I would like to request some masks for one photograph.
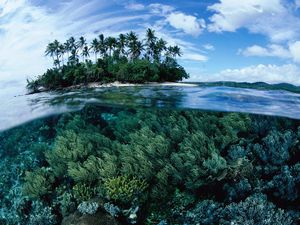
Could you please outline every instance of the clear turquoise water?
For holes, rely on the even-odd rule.
[[[261,90],[224,87],[208,87],[192,86],[188,87],[166,86],[159,86],[155,85],[151,86],[108,88],[87,89],[77,90],[66,92],[40,93],[31,95],[25,95],[25,90],[21,91],[12,89],[8,86],[0,91],[1,104],[3,108],[0,113],[0,131],[37,118],[64,112],[78,110],[88,103],[95,103],[104,105],[119,106],[144,107],[191,109],[231,112],[243,112],[259,114],[280,116],[298,119],[300,118],[300,95],[291,92],[276,90],[265,91]]]
[[[9,85],[0,92],[3,109],[0,113],[0,192],[0,224],[15,225],[100,224],[184,224],[188,225],[197,224],[298,224],[300,220],[299,202],[300,198],[300,122],[299,117],[300,95],[284,91],[266,91],[226,87],[174,86],[149,86],[87,89],[27,95],[22,91],[17,94],[18,88],[10,90]]]

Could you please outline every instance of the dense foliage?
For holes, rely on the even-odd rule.
[[[300,122],[287,119],[232,113],[220,113],[189,111],[143,110],[104,108],[89,106],[80,112],[65,114],[58,118],[45,121],[45,124],[28,125],[0,135],[1,149],[14,155],[22,153],[23,148],[12,143],[31,143],[24,146],[31,154],[31,164],[21,169],[19,180],[22,188],[19,205],[13,205],[6,199],[14,197],[8,190],[9,182],[1,178],[4,189],[1,194],[1,203],[4,207],[0,213],[5,218],[1,222],[5,224],[35,224],[31,220],[45,221],[45,216],[50,217],[48,224],[55,224],[75,212],[83,214],[92,214],[103,211],[125,224],[297,224],[299,220],[300,153]],[[24,135],[24,129],[35,129],[28,141]],[[35,216],[38,206],[42,215]],[[14,220],[7,215],[17,215]]]
[[[179,46],[168,46],[165,40],[157,38],[154,30],[148,29],[145,40],[139,40],[137,34],[130,32],[127,34],[120,34],[118,38],[112,37],[105,37],[101,34],[88,45],[86,39],[81,36],[77,42],[73,36],[63,44],[56,40],[48,45],[45,53],[53,58],[55,68],[49,69],[45,73],[34,80],[28,80],[28,89],[32,91],[37,91],[43,88],[50,90],[66,87],[79,84],[86,84],[90,82],[112,82],[114,81],[136,83],[174,81],[179,81],[189,76],[177,62],[176,57],[182,54]],[[90,54],[94,54],[95,59],[92,62]]]

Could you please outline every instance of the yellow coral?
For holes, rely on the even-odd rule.
[[[108,198],[117,202],[124,203],[124,204],[131,203],[132,201],[146,190],[148,186],[146,182],[142,180],[135,178],[136,177],[131,178],[127,176],[119,176],[114,178],[110,178],[105,181],[104,185]]]

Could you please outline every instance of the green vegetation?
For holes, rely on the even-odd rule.
[[[224,81],[220,81],[218,82],[206,82],[196,83],[200,86],[207,87],[213,87],[222,86],[240,88],[244,88],[262,90],[282,90],[296,93],[300,93],[300,86],[297,86],[287,83],[270,84],[263,82],[256,82],[252,83],[244,82],[236,82]]]
[[[86,84],[90,82],[115,82],[113,81],[136,83],[174,81],[179,81],[189,76],[183,68],[177,63],[176,58],[183,54],[178,46],[168,46],[166,41],[155,36],[155,30],[147,29],[145,40],[139,40],[138,36],[135,32],[130,32],[126,34],[120,34],[117,38],[113,37],[105,37],[101,34],[88,45],[87,41],[84,37],[80,37],[77,41],[73,36],[63,44],[56,40],[48,44],[45,54],[53,58],[54,67],[34,80],[28,80],[27,88],[32,92],[36,92],[43,88],[49,90],[57,89],[79,84]],[[96,58],[92,62],[91,58]]]

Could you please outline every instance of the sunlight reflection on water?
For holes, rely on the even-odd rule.
[[[248,89],[225,87],[216,87],[178,86],[166,86],[148,85],[136,87],[118,87],[74,90],[69,92],[62,92],[42,93],[30,95],[24,95],[25,90],[18,87],[2,86],[0,96],[2,109],[0,115],[0,131],[37,118],[69,111],[80,110],[85,104],[94,103],[105,105],[133,107],[150,107],[188,109],[253,113],[267,115],[283,116],[291,118],[300,119],[300,95],[285,91],[267,91]],[[19,95],[15,96],[17,88]]]

